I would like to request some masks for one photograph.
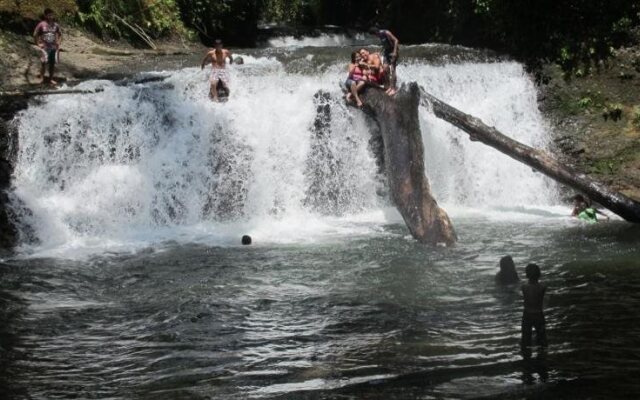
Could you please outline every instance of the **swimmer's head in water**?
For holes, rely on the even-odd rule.
[[[221,39],[216,39],[214,42],[214,48],[218,50],[222,49],[223,47],[223,43]]]
[[[499,263],[500,269],[499,277],[501,282],[506,284],[510,283],[514,283],[520,280],[516,271],[515,264],[511,256],[508,255],[501,258]]]
[[[242,245],[250,245],[252,242],[252,238],[248,235],[243,235],[241,241]]]
[[[538,281],[541,275],[541,273],[540,269],[538,265],[534,263],[533,263],[526,265],[525,273],[527,278],[532,281]]]

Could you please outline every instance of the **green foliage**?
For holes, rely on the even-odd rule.
[[[174,0],[179,8],[182,20],[187,27],[196,30],[202,42],[210,45],[217,37],[236,45],[254,46],[257,33],[257,26],[263,4],[262,0]]]
[[[79,22],[83,25],[88,27],[98,34],[104,37],[124,37],[136,39],[136,35],[127,24],[137,28],[141,28],[147,34],[154,38],[173,33],[181,33],[185,30],[179,17],[178,9],[174,0],[95,0],[90,2],[80,2],[80,11],[78,15]]]
[[[606,121],[610,119],[615,122],[622,118],[624,108],[622,104],[618,103],[609,103],[604,106],[602,113],[603,117]]]
[[[592,101],[591,97],[582,97],[578,102],[578,107],[582,108],[583,109],[591,107],[593,104],[593,99]]]
[[[74,14],[77,10],[76,0],[31,0],[27,1],[9,0],[0,0],[0,13],[12,14],[26,19],[35,20],[39,20],[45,8],[52,8],[58,15],[63,17],[70,14]]]

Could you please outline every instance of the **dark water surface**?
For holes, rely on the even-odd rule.
[[[304,245],[235,247],[227,248],[172,244],[130,255],[100,255],[84,261],[56,259],[16,259],[0,264],[0,399],[106,398],[111,399],[237,399],[254,398],[299,399],[565,398],[640,398],[640,228],[621,223],[581,226],[556,221],[534,223],[469,219],[457,222],[461,242],[453,249],[428,249],[407,239],[404,227],[389,225],[384,235]],[[521,302],[517,289],[496,289],[493,279],[500,255],[512,253],[521,274],[526,261],[537,261],[543,268],[543,280],[548,286],[547,315],[550,346],[546,354],[524,363],[518,349]]]

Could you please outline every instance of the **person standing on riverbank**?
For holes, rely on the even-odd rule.
[[[543,311],[543,301],[546,291],[546,287],[539,282],[541,274],[539,266],[533,263],[526,266],[525,273],[529,281],[521,286],[524,302],[524,307],[522,321],[522,325],[521,348],[525,356],[530,356],[530,347],[532,343],[532,329],[535,328],[536,332],[536,341],[539,346],[546,347],[547,343],[545,323],[545,319]]]
[[[55,21],[54,11],[48,8],[44,10],[44,18],[35,28],[33,36],[35,43],[41,51],[41,66],[40,71],[41,83],[45,84],[45,73],[46,67],[48,64],[49,76],[49,82],[52,86],[58,83],[54,80],[55,66],[59,59],[59,53],[62,40],[62,33],[60,27]]]
[[[390,95],[395,94],[397,82],[396,75],[396,68],[399,55],[399,40],[393,33],[388,30],[377,28],[379,27],[373,27],[369,30],[371,34],[379,38],[383,48],[384,62],[388,67],[389,71],[389,80],[390,86],[387,92]]]
[[[227,92],[227,97],[230,92],[229,85],[229,75],[226,66],[226,59],[228,58],[230,63],[233,64],[233,58],[231,52],[228,50],[223,48],[223,44],[221,40],[217,39],[215,42],[215,48],[207,53],[201,63],[201,69],[204,69],[205,65],[210,61],[212,65],[212,69],[210,77],[210,88],[209,97],[216,102],[220,100],[219,97],[217,88],[220,83],[223,89]]]

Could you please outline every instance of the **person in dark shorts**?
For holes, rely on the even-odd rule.
[[[528,282],[522,285],[522,292],[524,300],[524,307],[522,321],[521,349],[525,355],[530,355],[530,349],[532,342],[532,329],[535,328],[537,344],[542,347],[547,347],[547,342],[545,324],[545,319],[543,311],[543,300],[547,288],[538,281],[541,275],[540,269],[537,265],[532,263],[526,266],[525,272]]]
[[[397,82],[396,75],[396,68],[399,55],[399,39],[388,30],[377,28],[379,27],[372,27],[369,32],[379,39],[383,48],[384,64],[388,66],[389,70],[389,74],[390,86],[387,93],[391,95],[395,94]]]
[[[40,76],[44,85],[45,81],[45,69],[48,64],[49,76],[49,82],[52,86],[58,83],[54,80],[55,66],[59,59],[59,52],[62,39],[62,33],[60,27],[55,21],[55,17],[54,12],[48,8],[44,10],[44,18],[36,27],[33,35],[34,41],[42,53],[40,58],[41,62]]]

